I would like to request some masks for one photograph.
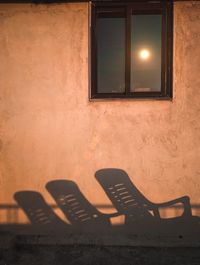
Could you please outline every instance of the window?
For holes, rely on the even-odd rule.
[[[168,99],[172,98],[172,5],[172,1],[150,1],[121,3],[117,2],[98,2],[92,3],[91,30],[91,99],[96,98],[145,98]]]

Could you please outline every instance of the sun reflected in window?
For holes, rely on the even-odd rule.
[[[139,51],[139,58],[144,61],[145,61],[149,59],[151,55],[150,51],[147,49],[143,49]]]

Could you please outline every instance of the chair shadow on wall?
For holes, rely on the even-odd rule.
[[[72,181],[68,180],[55,180],[47,183],[46,187],[48,191],[55,200],[57,205],[70,223],[70,224],[61,220],[54,212],[50,206],[46,202],[40,193],[33,191],[19,191],[14,194],[14,198],[20,207],[24,212],[29,220],[31,224],[30,230],[38,232],[46,232],[57,233],[57,230],[66,232],[68,231],[72,232],[85,233],[93,233],[97,234],[103,231],[110,230],[111,228],[110,218],[115,217],[119,215],[119,213],[110,214],[106,214],[102,213],[95,208],[86,198],[80,190],[76,183]]]
[[[190,201],[190,199],[187,195],[167,202],[161,203],[154,203],[148,200],[136,187],[132,182],[126,172],[120,169],[107,168],[109,169],[102,169],[97,171],[95,175],[97,180],[116,209],[118,213],[125,216],[125,226],[127,230],[133,233],[142,234],[146,233],[149,234],[172,234],[189,233],[194,229],[193,233],[194,232],[198,231],[199,225],[199,217],[195,216],[192,216]],[[160,209],[177,205],[178,204],[182,204],[183,208],[183,213],[181,216],[170,218],[161,218]]]
[[[177,236],[183,234],[199,234],[200,230],[199,217],[192,216],[190,201],[188,196],[184,196],[164,203],[153,203],[146,198],[135,186],[130,179],[126,172],[120,169],[101,169],[96,172],[95,177],[114,206],[116,212],[109,214],[105,214],[99,211],[95,206],[91,204],[81,191],[76,183],[70,180],[54,180],[47,183],[46,188],[55,201],[57,205],[68,220],[70,224],[62,220],[45,201],[41,194],[35,191],[20,191],[15,193],[14,197],[18,204],[23,210],[27,216],[32,226],[38,231],[45,231],[55,233],[62,231],[87,234],[91,232],[93,235],[105,234],[109,232],[124,235],[163,235]],[[172,218],[161,218],[160,213],[160,209],[176,205],[181,204],[183,208],[183,215]],[[124,216],[125,220],[124,224],[113,226],[110,221],[112,217],[117,217]]]
[[[43,197],[39,192],[33,191],[19,191],[14,194],[14,198],[15,200],[26,215],[31,224],[32,231],[43,232],[48,232],[48,233],[52,231],[57,230],[65,231],[68,226],[66,222],[62,221],[54,212],[50,206],[48,205]]]
[[[119,215],[119,213],[110,214],[106,214],[102,213],[95,208],[86,198],[80,190],[78,186],[74,181],[68,180],[55,180],[47,183],[46,187],[48,191],[54,199],[59,207],[73,226],[80,230],[88,231],[92,232],[93,231],[97,233],[98,229],[102,229],[111,228],[110,218],[115,217]]]

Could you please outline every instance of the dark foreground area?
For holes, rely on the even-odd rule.
[[[74,264],[83,265],[88,265],[92,264],[99,265],[150,265],[169,264],[186,265],[200,265],[200,248],[163,248],[141,247],[129,247],[95,246],[73,245],[69,246],[65,245],[47,246],[49,245],[17,245],[10,248],[0,250],[0,265],[65,265],[70,265]]]

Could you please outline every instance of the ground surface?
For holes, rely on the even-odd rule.
[[[70,265],[74,264],[81,265],[119,265],[157,265],[161,264],[194,265],[200,265],[200,248],[159,248],[137,247],[116,247],[94,246],[80,246],[82,245],[66,246],[61,245],[53,246],[41,246],[21,245],[6,249],[0,249],[0,265],[50,265]]]

